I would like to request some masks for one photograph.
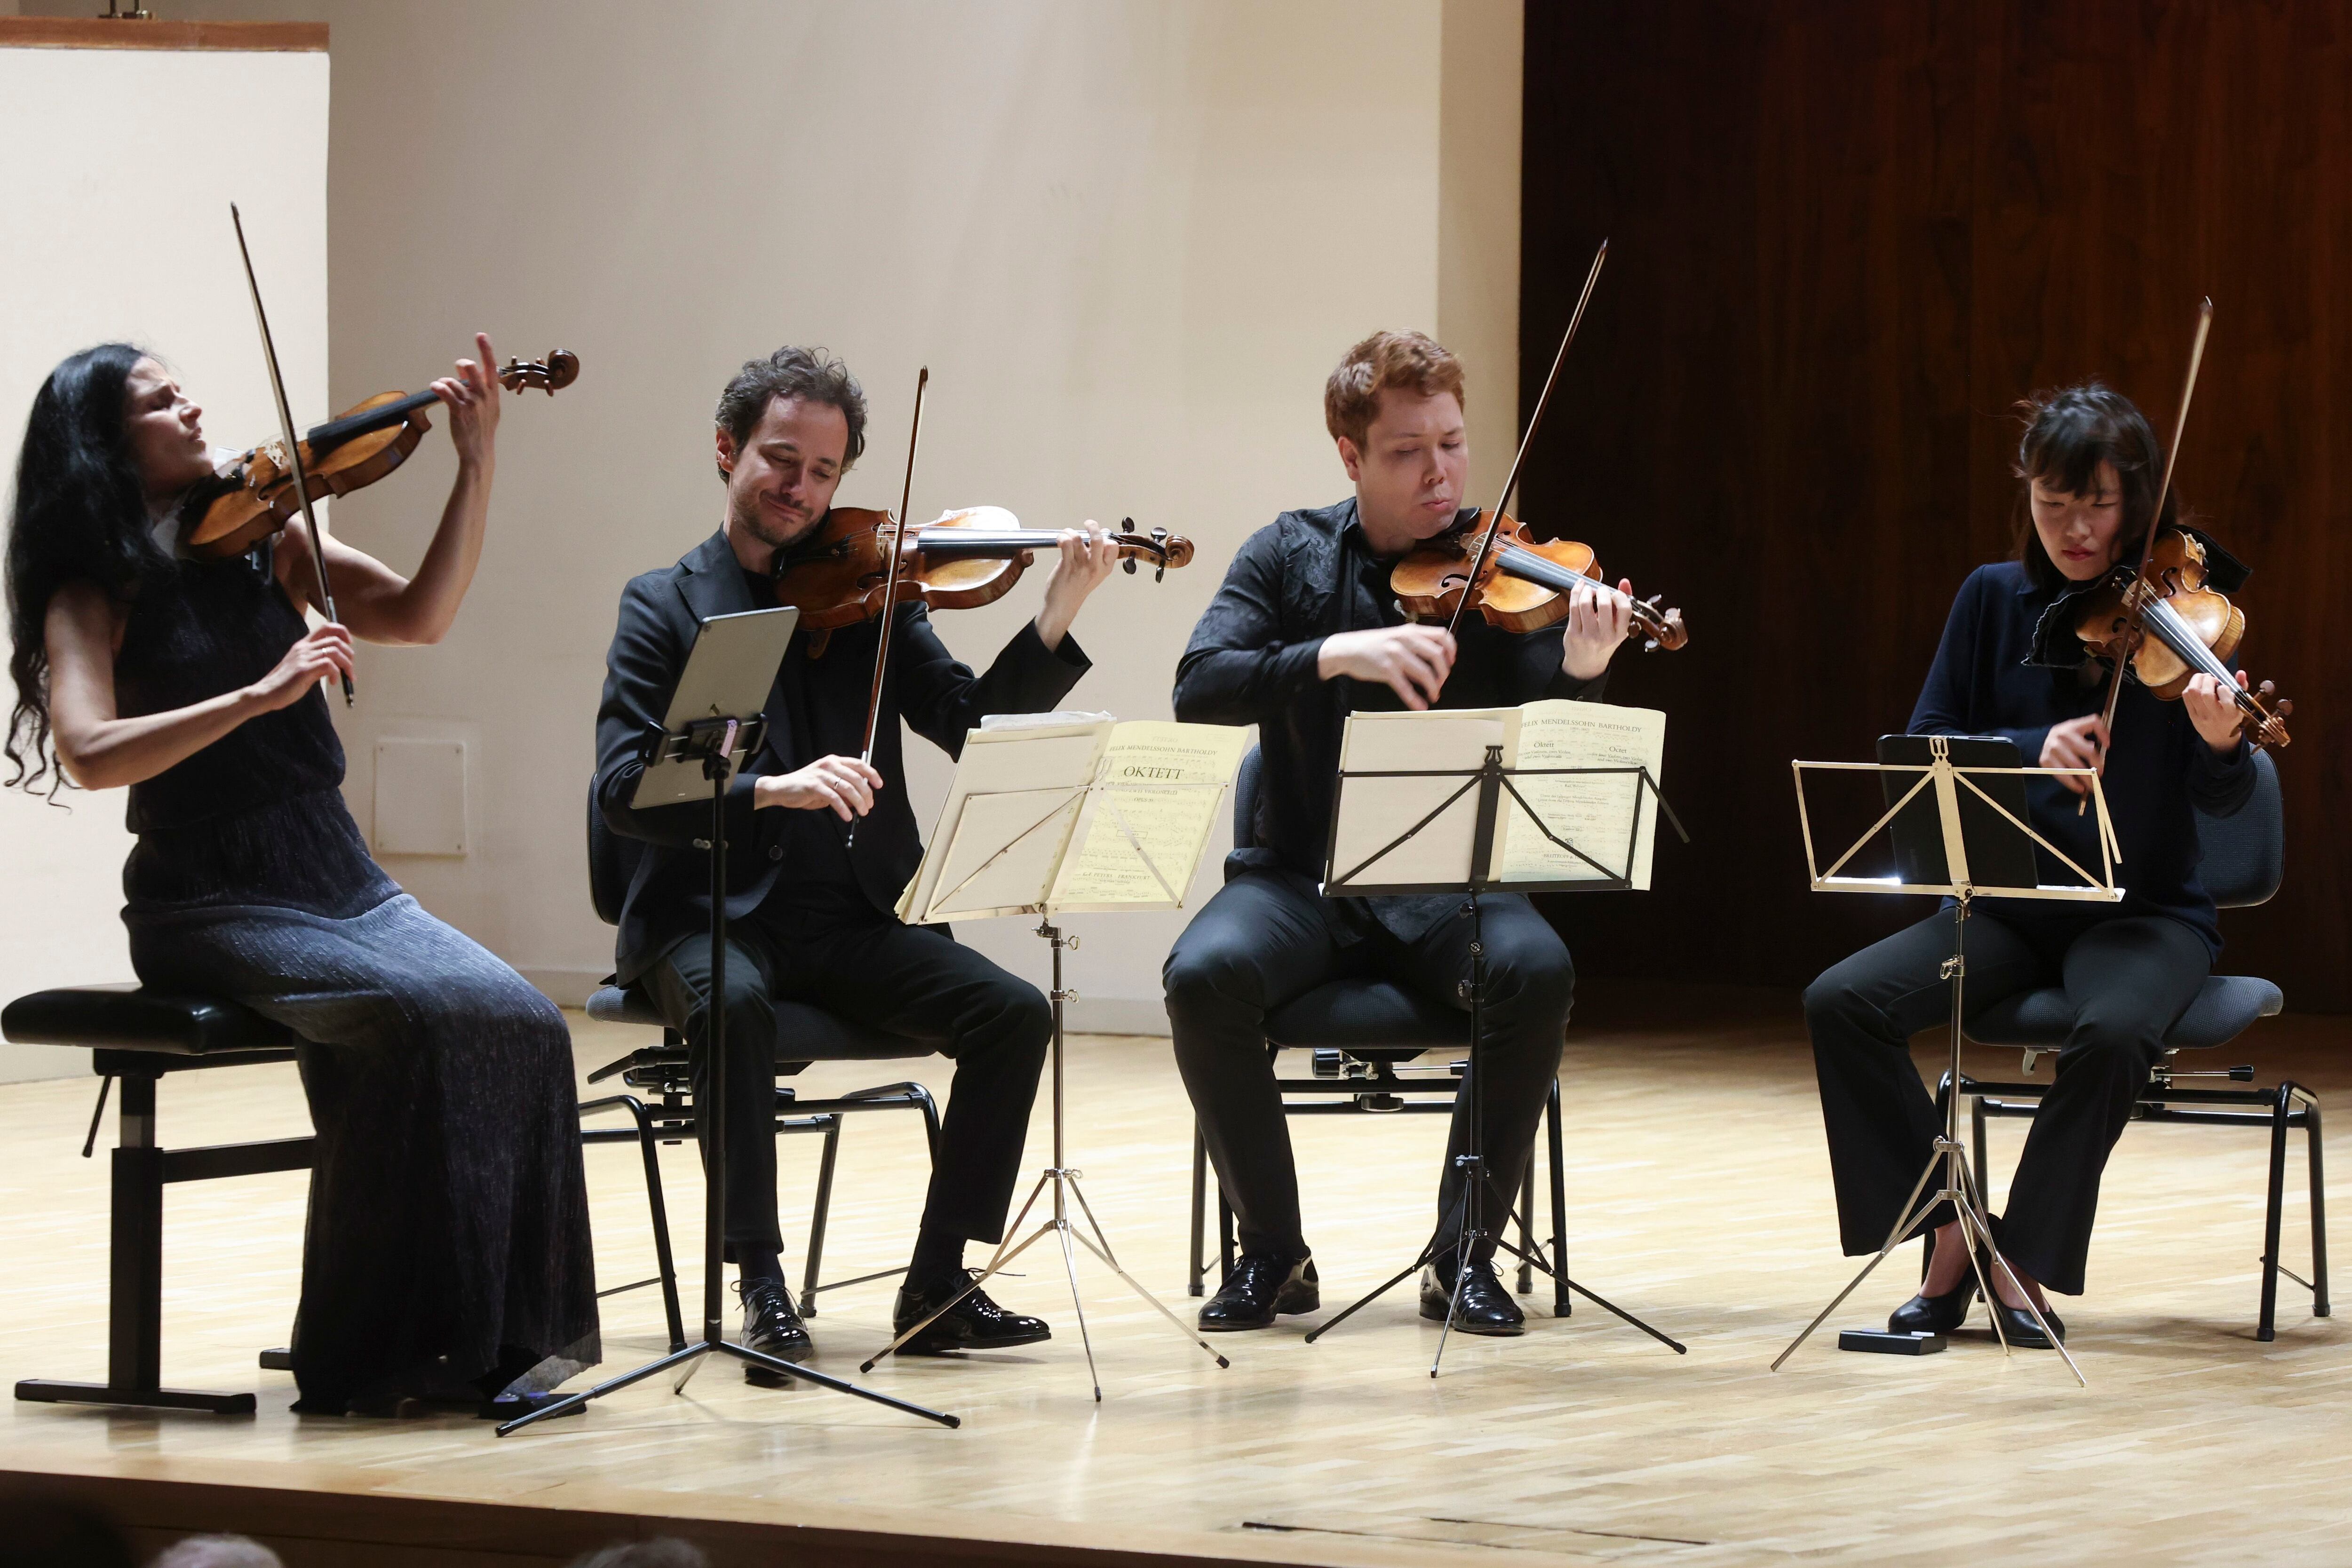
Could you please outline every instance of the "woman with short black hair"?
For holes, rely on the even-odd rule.
[[[2120,847],[2121,903],[1982,899],[1971,901],[1966,994],[1972,1012],[2023,989],[2062,985],[2076,1016],[1993,1230],[2001,1254],[2059,1339],[2065,1336],[2042,1291],[2081,1294],[2102,1169],[2171,1026],[2200,991],[2221,945],[2213,901],[2198,879],[2197,810],[2230,816],[2250,798],[2255,780],[2236,708],[2211,676],[2195,676],[2180,703],[2165,703],[2127,679],[2110,731],[2102,719],[2108,666],[2090,659],[2073,629],[2072,596],[2134,562],[2158,500],[2162,458],[2144,416],[2126,399],[2095,381],[2031,402],[2015,473],[2021,484],[2017,558],[1979,568],[1962,584],[1908,727],[1912,733],[2010,737],[2027,767],[2105,767],[2102,785]],[[1948,1016],[1954,915],[1949,907],[1832,966],[1805,994],[1846,1254],[1878,1252],[1928,1161],[1942,1123],[1906,1048],[1909,1036]],[[1966,1321],[1979,1284],[1948,1204],[1935,1211],[1930,1267],[1917,1294],[1891,1316],[1892,1331],[1949,1331]],[[2081,779],[2029,781],[2031,826],[2079,865],[2099,864],[2096,816],[2077,815]],[[1990,1268],[1998,1300],[1991,1304],[2011,1343],[2049,1349],[2016,1286]],[[2174,500],[2166,498],[2163,527],[2179,527]],[[2061,876],[2044,850],[2045,881]]]
[[[178,550],[180,502],[216,470],[196,406],[160,361],[127,344],[103,344],[63,361],[37,395],[17,467],[6,565],[16,696],[4,746],[20,788],[130,787],[127,823],[138,837],[123,872],[131,963],[149,986],[227,996],[292,1029],[317,1137],[293,1361],[301,1412],[397,1414],[418,1404],[467,1403],[503,1415],[529,1406],[533,1391],[598,1358],[596,1315],[569,1033],[557,1009],[491,953],[425,911],[375,865],[341,796],[344,758],[320,683],[352,668],[353,640],[430,644],[451,625],[483,546],[499,402],[488,341],[477,337],[479,361],[463,360],[433,388],[447,406],[459,473],[423,563],[409,578],[330,536],[323,546],[344,625],[305,626],[314,542],[299,520],[247,557],[202,561]]]

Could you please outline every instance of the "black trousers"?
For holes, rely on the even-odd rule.
[[[951,940],[943,928],[909,927],[877,913],[820,921],[768,919],[763,912],[730,927],[727,972],[726,1237],[730,1244],[782,1251],[777,1209],[774,1066],[780,1056],[790,1060],[790,1040],[778,1040],[771,998],[806,1002],[856,1023],[929,1043],[956,1064],[922,1221],[925,1230],[992,1243],[1001,1240],[1052,1027],[1049,1005],[1038,989]],[[686,940],[646,973],[646,989],[667,1020],[688,1037],[698,1105],[708,1103],[710,1065],[705,1049],[710,947],[707,937]]]
[[[2163,916],[2105,919],[2086,925],[2012,923],[1979,908],[1967,921],[1964,1003],[1971,1015],[2020,990],[2062,984],[2077,1014],[1995,1225],[2001,1249],[2019,1268],[2053,1291],[2080,1295],[2104,1166],[2162,1051],[2162,1040],[2210,973],[2211,954],[2198,932]],[[1862,951],[1822,974],[1805,994],[1845,1254],[1874,1254],[1884,1244],[1942,1131],[1929,1093],[1907,1052],[1908,1037],[1949,1018],[1950,985],[1938,971],[1952,951],[1954,915],[1948,909]],[[1932,1226],[1954,1217],[1948,1203],[1927,1218]]]
[[[1231,879],[1202,910],[1177,941],[1162,970],[1175,1055],[1244,1251],[1305,1256],[1294,1152],[1263,1028],[1266,1014],[1329,980],[1379,973],[1449,1002],[1466,1015],[1471,925],[1465,915],[1448,915],[1409,943],[1375,926],[1358,942],[1342,942],[1311,882],[1277,873],[1244,872]],[[1557,1073],[1574,985],[1570,955],[1561,939],[1521,895],[1486,895],[1479,900],[1486,959],[1480,1062],[1485,1070],[1486,1147],[1490,1178],[1489,1228],[1500,1232],[1499,1194],[1517,1194]],[[1466,1147],[1471,1097],[1466,1089],[1458,1098],[1439,1194],[1440,1221],[1451,1231],[1462,1184],[1452,1158]]]

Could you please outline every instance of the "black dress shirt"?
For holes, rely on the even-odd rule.
[[[1256,847],[1236,851],[1227,869],[1279,869],[1319,880],[1327,847],[1343,729],[1349,710],[1399,710],[1403,702],[1387,685],[1318,677],[1318,665],[1322,640],[1339,633],[1406,624],[1388,584],[1395,558],[1379,558],[1365,537],[1353,498],[1333,506],[1285,512],[1243,544],[1181,659],[1174,691],[1175,716],[1182,721],[1259,725],[1263,775]],[[1446,709],[1503,708],[1546,697],[1598,700],[1607,675],[1580,683],[1562,671],[1563,627],[1517,635],[1491,626],[1474,612],[1462,622],[1456,660],[1436,706]],[[1412,940],[1459,900],[1441,896],[1348,900],[1403,940]]]
[[[2194,929],[2218,955],[2221,942],[2214,904],[2196,874],[2200,853],[2194,812],[2231,816],[2251,797],[2256,776],[2243,742],[2226,756],[2215,752],[2197,731],[2182,703],[2163,701],[2128,680],[2118,700],[2102,784],[2122,854],[2116,877],[2127,894],[2119,905],[2091,905],[2051,900],[1987,900],[2005,921],[2060,935],[2102,920],[2153,914],[2171,916]],[[2105,666],[2085,663],[2071,630],[2062,638],[2036,637],[2059,594],[2035,585],[2023,566],[2014,562],[1981,566],[1963,583],[1909,724],[1911,733],[2006,736],[2015,742],[2024,766],[2037,767],[2052,726],[2100,711],[2105,699]],[[2077,813],[2077,797],[2054,780],[2035,780],[2027,790],[2032,826],[2078,865],[2095,872],[2101,863],[2095,815]],[[2044,882],[2076,881],[2048,852],[2037,850]],[[2034,661],[2055,659],[2062,647],[2071,659],[2063,667]]]

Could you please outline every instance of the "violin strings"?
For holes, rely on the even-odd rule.
[[[1635,617],[1647,626],[1654,612],[1649,604],[1604,581],[1574,573],[1525,548],[1515,546],[1505,546],[1497,564],[1510,574],[1564,593],[1579,586],[1588,586],[1629,605]]]
[[[2233,673],[2164,598],[2150,598],[2142,608],[2143,622],[2178,656],[2202,673],[2212,676],[2235,699],[2239,707],[2252,712],[2261,711],[2249,694],[2237,687]]]

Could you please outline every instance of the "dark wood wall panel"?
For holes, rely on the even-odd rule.
[[[2289,812],[2290,874],[2271,906],[2225,916],[2229,966],[2272,975],[2298,1010],[2352,1011],[2352,833],[2343,812],[2352,769],[2347,523],[2352,499],[2352,8],[2326,1],[1775,4],[1657,1],[1528,7],[1521,406],[1529,406],[1595,243],[1612,237],[1612,261],[1528,471],[1524,511],[1538,530],[1594,543],[1605,568],[1685,606],[1694,641],[1682,654],[1621,658],[1612,696],[1671,712],[1667,786],[1698,842],[1662,851],[1655,892],[1560,901],[1557,910],[1586,973],[1794,984],[1925,906],[1808,893],[1792,809],[1791,757],[1866,758],[1874,735],[1903,727],[1959,580],[2011,547],[2016,400],[2034,390],[2100,374],[2168,427],[2199,295],[2215,299],[2216,323],[2178,479],[2189,504],[2253,566],[2244,664],[2301,700],[2283,766]]]

